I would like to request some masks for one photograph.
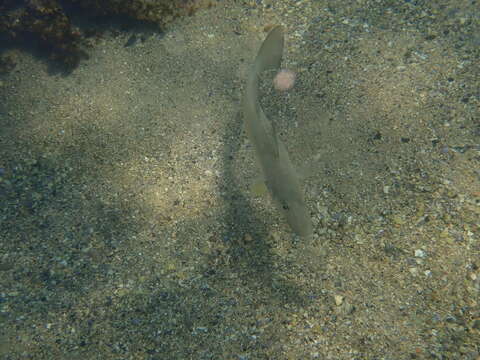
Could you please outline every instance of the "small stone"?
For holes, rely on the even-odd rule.
[[[253,240],[252,236],[248,233],[247,232],[244,236],[243,240],[245,243],[249,243],[253,241]]]
[[[339,306],[343,303],[344,297],[340,295],[336,295],[334,296],[335,302],[335,303],[338,307]]]
[[[421,250],[422,249],[418,249],[416,250],[415,251],[415,257],[424,258],[426,258],[426,254],[425,251]]]

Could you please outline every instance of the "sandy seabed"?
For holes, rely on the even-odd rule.
[[[164,34],[154,34],[125,47],[135,30],[114,37],[107,32],[89,51],[90,58],[69,75],[51,74],[45,61],[21,50],[8,50],[18,63],[14,70],[0,77],[0,358],[8,359],[479,359],[480,319],[480,232],[479,17],[479,5],[469,1],[231,1],[175,22]],[[273,91],[268,73],[262,87],[264,111],[276,124],[295,164],[310,171],[303,184],[315,229],[314,243],[304,244],[295,239],[268,197],[257,197],[248,190],[258,175],[253,150],[243,134],[240,101],[246,73],[269,27],[281,23],[286,29],[285,67],[297,73],[295,87],[284,94]]]

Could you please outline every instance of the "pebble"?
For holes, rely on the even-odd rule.
[[[335,302],[335,303],[338,307],[339,306],[343,303],[344,297],[340,295],[336,295],[334,296]]]
[[[421,250],[422,249],[418,249],[416,250],[415,251],[415,257],[424,258],[426,258],[426,254],[425,251]]]

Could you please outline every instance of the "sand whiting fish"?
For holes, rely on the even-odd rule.
[[[244,118],[246,130],[250,141],[253,145],[258,160],[263,173],[265,184],[278,208],[284,215],[288,223],[294,232],[304,238],[311,238],[313,233],[312,223],[306,205],[297,174],[290,160],[286,147],[277,135],[275,124],[267,119],[259,103],[259,76],[262,71],[269,69],[279,69],[283,54],[284,38],[283,29],[280,25],[271,30],[261,46],[248,76],[243,101]]]

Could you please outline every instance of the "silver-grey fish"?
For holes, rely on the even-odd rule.
[[[282,58],[284,41],[283,29],[280,25],[270,31],[259,50],[252,68],[248,76],[243,102],[244,118],[246,130],[250,141],[253,145],[262,170],[266,186],[279,209],[285,216],[289,225],[295,233],[305,238],[310,238],[313,233],[311,219],[306,206],[300,183],[285,146],[277,135],[274,123],[270,123],[266,117],[260,105],[258,97],[259,93],[259,74],[263,71],[269,69],[279,69]]]

